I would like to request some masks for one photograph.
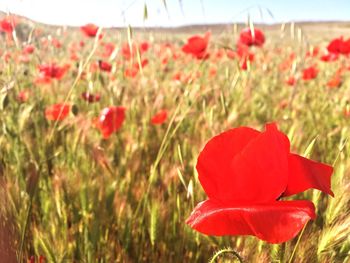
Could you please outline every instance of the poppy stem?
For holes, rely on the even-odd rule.
[[[241,257],[236,251],[231,248],[226,248],[222,249],[216,252],[210,260],[209,263],[214,263],[217,258],[221,255],[225,253],[229,253],[233,255],[237,258],[240,263],[243,263],[243,259]]]
[[[280,262],[284,262],[284,258],[286,249],[286,244],[285,242],[281,244],[280,249]]]
[[[295,253],[300,241],[306,227],[309,221],[307,221],[302,230],[299,236],[296,244],[294,248],[290,258],[289,259],[288,263],[292,263]]]
[[[32,211],[32,205],[33,199],[31,198],[30,197],[29,204],[24,224],[24,226],[22,230],[20,243],[20,247],[18,259],[18,262],[23,262],[23,258],[24,244],[25,238],[29,223],[30,219],[31,209]]]

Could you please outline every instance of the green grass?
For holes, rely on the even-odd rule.
[[[266,32],[267,42],[262,50],[256,49],[256,58],[248,71],[240,71],[238,62],[227,58],[215,59],[215,52],[222,46],[234,47],[238,34],[229,30],[219,35],[213,35],[209,49],[212,55],[209,60],[202,62],[182,54],[180,48],[188,35],[171,35],[160,37],[155,33],[135,33],[128,39],[137,43],[143,40],[150,41],[152,48],[144,56],[150,62],[135,79],[124,78],[123,72],[128,63],[118,55],[111,61],[114,65],[113,80],[104,72],[88,73],[84,79],[79,78],[79,67],[85,71],[99,58],[100,45],[94,53],[94,40],[87,40],[78,65],[72,63],[71,68],[63,79],[43,86],[33,84],[38,64],[52,60],[62,64],[69,62],[69,44],[84,39],[79,32],[72,31],[66,36],[46,29],[44,36],[33,37],[32,41],[37,48],[29,64],[0,61],[0,170],[1,218],[0,235],[9,238],[2,243],[8,256],[24,262],[31,256],[43,255],[50,262],[207,262],[220,249],[234,250],[247,262],[289,262],[298,238],[281,245],[271,245],[252,237],[209,237],[196,232],[184,223],[196,204],[206,198],[197,177],[195,166],[199,151],[211,137],[227,129],[244,125],[262,130],[266,122],[276,121],[282,131],[289,135],[293,152],[307,155],[316,160],[334,164],[335,172],[332,178],[332,188],[336,196],[332,198],[311,190],[296,197],[313,200],[317,208],[317,219],[307,224],[294,255],[294,262],[350,262],[350,219],[349,132],[349,119],[342,113],[349,103],[350,71],[343,73],[343,85],[337,89],[328,89],[325,84],[343,62],[349,66],[349,58],[326,65],[315,58],[306,58],[305,53],[310,47],[304,34],[291,39],[288,25],[282,35]],[[125,106],[127,117],[121,129],[106,141],[91,124],[102,108],[110,105]],[[295,71],[300,73],[303,66],[315,63],[319,65],[320,72],[317,79],[307,82],[300,80],[294,89],[283,82],[290,72],[281,72],[278,66],[292,51],[297,55]],[[61,122],[46,121],[44,113],[45,107],[65,100],[75,105],[77,112]],[[177,60],[171,59],[172,53],[161,55],[169,57],[169,64],[164,67],[155,51],[165,39],[174,44],[176,52],[182,56]],[[88,104],[80,99],[80,94],[90,88],[102,94],[100,103]],[[160,109],[167,109],[170,115],[166,123],[160,126],[150,125],[150,117]],[[127,32],[105,32],[104,40],[113,41],[117,47],[128,41]],[[60,50],[50,46],[46,50],[39,39],[51,34],[64,43]],[[185,75],[201,73],[188,83],[175,82],[171,77],[178,71]],[[9,51],[14,58],[20,52],[14,43],[6,43],[2,35],[2,50]],[[25,88],[31,89],[31,95],[26,103],[19,103],[16,98],[19,91]],[[225,254],[217,257],[216,262],[228,262],[235,257]],[[211,77],[208,73],[211,67],[217,67],[217,76]],[[313,43],[324,47],[329,38]],[[288,107],[280,107],[285,100]]]

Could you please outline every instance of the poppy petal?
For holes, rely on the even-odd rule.
[[[217,236],[230,235],[252,235],[270,243],[280,243],[285,242],[295,237],[304,226],[308,220],[315,218],[315,208],[313,203],[305,200],[291,201],[277,201],[261,205],[241,206],[231,207],[223,206],[212,200],[207,200],[198,204],[186,222],[194,229],[204,234]]]
[[[335,196],[331,190],[331,176],[333,172],[333,168],[330,166],[323,163],[313,161],[298,155],[294,154],[290,154],[288,159],[289,163],[289,177],[288,184],[283,196],[287,196],[299,193],[311,188],[317,189],[330,195]]]
[[[232,188],[226,190],[231,193],[230,202],[255,202],[264,203],[273,201],[282,195],[286,188],[288,179],[288,169],[289,141],[287,137],[277,129],[276,124],[267,124],[266,131],[262,133],[250,142],[231,162],[231,170],[233,175],[229,183],[224,182],[222,183]]]
[[[214,137],[208,141],[198,158],[196,168],[198,172],[200,182],[202,186],[209,198],[216,198],[220,200],[225,199],[226,195],[233,193],[228,184],[231,182],[233,174],[232,175],[230,164],[234,156],[241,152],[246,145],[260,134],[259,131],[246,127],[241,127],[239,128],[235,128],[224,132]]]

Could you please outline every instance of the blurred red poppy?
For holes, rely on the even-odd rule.
[[[77,53],[73,52],[70,54],[70,59],[74,61],[79,61],[79,55],[78,57]]]
[[[219,49],[215,54],[215,58],[218,59],[222,59],[224,57],[225,51],[224,49]]]
[[[23,103],[27,101],[29,97],[30,93],[30,90],[28,89],[23,89],[25,90],[21,90],[18,94],[17,96],[17,100],[21,103]]]
[[[348,40],[344,40],[343,37],[339,37],[341,38],[336,38],[334,39],[328,44],[327,49],[329,52],[334,53],[341,54],[345,55],[350,54],[350,37]]]
[[[137,75],[139,70],[138,67],[134,68],[136,67],[133,67],[125,69],[124,74],[125,77],[129,77],[133,78],[137,76],[135,75]]]
[[[265,40],[265,38],[264,34],[260,29],[254,28],[253,34],[250,28],[246,28],[242,30],[239,37],[239,43],[249,46],[256,46],[260,47],[264,44]]]
[[[314,66],[311,66],[303,70],[303,80],[308,80],[315,79],[317,77],[318,73],[318,69]]]
[[[294,86],[295,85],[297,80],[296,79],[294,76],[291,76],[287,78],[285,82],[286,82],[286,84],[290,86]]]
[[[63,120],[69,115],[71,108],[72,107],[68,104],[61,103],[57,103],[46,108],[45,111],[45,116],[47,120]]]
[[[130,47],[129,43],[125,43],[122,45],[121,52],[123,57],[128,60],[132,58],[136,53],[136,50],[137,48],[135,44],[132,44]]]
[[[327,83],[327,87],[331,89],[334,88],[338,88],[340,87],[342,83],[342,79],[340,75],[341,74],[335,74]]]
[[[164,65],[167,65],[169,61],[167,57],[163,57],[165,58],[161,59],[161,63]]]
[[[62,43],[57,39],[56,38],[52,38],[51,40],[51,44],[56,48],[58,48],[58,49],[62,47]]]
[[[149,43],[145,41],[144,43],[143,41],[140,45],[140,52],[142,53],[147,52],[150,47],[150,44]]]
[[[177,81],[181,81],[182,77],[183,76],[181,72],[177,72],[172,76],[172,80]]]
[[[46,258],[44,256],[40,255],[38,259],[38,263],[44,263],[46,262]],[[37,262],[35,256],[31,256],[27,261],[27,263],[35,263]]]
[[[209,199],[198,204],[186,222],[194,229],[204,234],[220,236],[225,235],[252,235],[270,243],[281,243],[294,238],[308,221],[315,218],[315,208],[312,202],[305,200],[279,201],[280,198],[300,193],[311,188],[320,190],[333,196],[330,186],[331,176],[334,170],[331,166],[311,160],[290,152],[290,143],[286,135],[279,131],[276,124],[267,124],[264,133],[247,127],[235,128],[217,135],[208,142],[198,157],[196,168],[198,172],[198,178]]]
[[[182,51],[186,53],[186,54],[190,54],[197,58],[198,59],[205,59],[209,57],[209,52],[208,54],[207,49],[209,41],[211,34],[210,32],[206,32],[204,36],[205,37],[197,36],[193,36],[189,38],[188,39],[186,44],[182,47]]]
[[[102,55],[102,56],[107,58],[110,57],[115,49],[115,45],[112,43],[106,43],[104,46],[104,51]]]
[[[148,59],[143,59],[140,64],[137,62],[133,64],[133,67],[139,69],[141,68],[139,67],[144,68],[147,64],[148,66]]]
[[[98,61],[99,65],[99,68],[103,71],[110,72],[112,68],[112,65],[109,63],[105,61],[100,60]]]
[[[100,96],[101,98],[100,94],[93,94],[89,92],[83,92],[81,95],[82,99],[86,101],[91,103],[100,101]]]
[[[50,64],[45,64],[39,65],[39,69],[40,75],[47,78],[60,79],[64,76],[67,71],[69,67],[69,65],[61,66],[56,65],[56,63],[48,63]]]
[[[231,59],[235,59],[237,57],[237,53],[235,51],[228,49],[226,52],[227,57]]]
[[[23,52],[25,54],[32,54],[34,52],[35,48],[33,45],[26,45],[23,49],[22,53]]]
[[[6,17],[1,20],[0,21],[0,31],[5,32],[8,34],[11,34],[15,27],[15,22],[13,18],[11,17]]]
[[[4,59],[7,64],[10,60],[11,60],[12,56],[10,52],[8,51],[7,50],[4,54]]]
[[[160,125],[164,123],[166,121],[168,114],[167,110],[161,110],[155,114],[151,119],[151,123],[155,125]]]
[[[211,77],[215,77],[217,73],[217,68],[215,67],[211,67],[209,70],[209,76]]]
[[[112,134],[118,130],[119,130],[123,123],[125,119],[125,109],[124,107],[116,106],[109,106],[111,107],[104,108],[101,112],[97,120],[96,125],[102,134],[103,138],[106,139]]]
[[[80,27],[81,31],[88,37],[95,37],[98,31],[99,27],[91,23],[85,25]]]

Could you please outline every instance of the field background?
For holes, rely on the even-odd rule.
[[[322,63],[318,57],[306,57],[306,52],[317,46],[322,51],[333,37],[350,36],[350,23],[302,23],[270,26],[254,25],[264,30],[267,41],[262,49],[255,49],[256,59],[247,71],[240,70],[239,63],[225,56],[218,58],[214,54],[220,49],[234,49],[242,25],[199,26],[176,29],[133,30],[130,39],[128,30],[104,30],[105,36],[103,41],[115,43],[118,48],[123,43],[148,41],[152,48],[144,55],[150,62],[135,78],[126,78],[123,73],[129,62],[119,56],[107,59],[114,66],[111,74],[99,71],[88,73],[88,66],[99,59],[100,46],[94,46],[94,40],[84,38],[78,29],[68,28],[65,34],[62,28],[45,26],[28,21],[22,22],[22,32],[18,32],[18,45],[5,41],[6,36],[1,35],[1,51],[10,51],[14,58],[30,35],[33,24],[44,32],[30,41],[37,47],[29,63],[21,63],[0,61],[0,193],[1,200],[0,257],[8,262],[25,261],[31,257],[44,256],[48,262],[207,262],[217,250],[229,247],[238,252],[246,262],[337,262],[350,262],[350,189],[349,160],[350,148],[348,142],[350,118],[343,113],[350,107],[350,71],[344,71],[340,88],[330,89],[325,85],[340,67],[350,66],[349,58],[342,57],[334,63]],[[281,245],[271,245],[251,237],[210,237],[199,234],[186,225],[185,221],[196,204],[206,198],[197,178],[195,167],[199,152],[211,137],[227,129],[244,125],[262,130],[265,122],[276,121],[282,131],[289,135],[293,152],[336,166],[331,184],[336,197],[332,198],[311,190],[295,198],[312,200],[317,208],[318,219],[308,224],[291,259],[298,238]],[[105,141],[91,123],[103,108],[110,105],[125,106],[127,116],[122,129]],[[207,29],[213,32],[209,48],[211,58],[202,62],[184,55],[180,49],[190,35],[204,34]],[[70,70],[63,79],[44,86],[34,84],[38,64],[53,61],[59,64],[71,63]],[[44,111],[47,106],[65,100],[74,105],[73,111],[65,121],[55,123],[45,119]],[[317,79],[307,82],[301,80],[293,87],[286,86],[285,79],[291,74],[300,74],[303,68],[316,63],[320,71]],[[80,61],[70,62],[68,45],[83,40],[87,43],[79,53]],[[88,104],[80,98],[80,93],[89,89],[102,94],[100,103]],[[149,119],[160,109],[168,110],[169,116],[165,124],[152,126]],[[61,48],[43,47],[40,40],[50,35],[63,43]],[[280,70],[279,65],[288,58],[292,51],[296,54],[295,65],[286,71]],[[155,50],[164,42],[170,42],[174,48],[170,53],[157,54]],[[31,89],[31,95],[25,103],[18,103],[17,94],[24,89]],[[85,64],[86,78],[75,82],[77,75]],[[173,81],[175,73],[188,76],[188,81]],[[234,260],[228,256],[220,258],[217,262],[230,262]],[[165,56],[170,60],[165,67],[159,60]],[[179,59],[172,60],[172,52],[179,54]],[[213,76],[209,73],[213,67],[217,73]]]

